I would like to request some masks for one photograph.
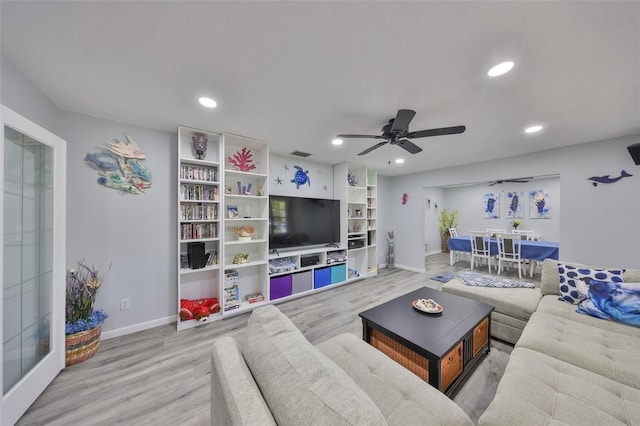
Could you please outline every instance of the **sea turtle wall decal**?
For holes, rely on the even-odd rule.
[[[293,166],[297,170],[295,174],[293,179],[290,181],[296,185],[296,189],[299,189],[301,185],[308,184],[309,187],[310,185],[310,179],[308,175],[309,171],[303,171],[302,167],[297,166]]]

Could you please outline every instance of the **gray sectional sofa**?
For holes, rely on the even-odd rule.
[[[577,307],[559,300],[559,285],[558,261],[548,259],[544,262],[540,289],[508,289],[471,287],[456,279],[444,285],[442,290],[492,304],[497,307],[492,316],[492,336],[516,344],[498,387],[495,398],[478,421],[482,425],[509,425],[513,424],[554,425],[574,424],[581,425],[640,425],[640,329],[610,320],[603,320],[575,312]],[[640,270],[626,270],[623,276],[625,282],[640,282]],[[564,262],[581,267],[589,267],[572,262]]]
[[[217,425],[384,425],[388,424],[407,425],[419,424],[440,425],[472,425],[470,418],[449,398],[397,363],[353,334],[341,334],[316,346],[309,343],[291,321],[274,306],[270,305],[253,310],[247,326],[245,339],[241,344],[231,337],[223,337],[213,342],[211,381],[211,423]]]

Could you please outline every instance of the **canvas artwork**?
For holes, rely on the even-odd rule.
[[[483,217],[490,219],[496,219],[500,217],[500,211],[499,194],[491,193],[485,193],[483,196]]]
[[[549,195],[547,191],[541,190],[529,190],[529,196],[530,218],[533,219],[547,219],[551,218],[549,200]]]
[[[509,219],[524,219],[524,211],[525,195],[524,191],[514,192],[506,192],[506,203],[507,203],[505,216]]]

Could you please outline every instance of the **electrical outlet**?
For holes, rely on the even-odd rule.
[[[120,310],[128,310],[130,306],[130,300],[128,299],[121,299],[120,304]]]

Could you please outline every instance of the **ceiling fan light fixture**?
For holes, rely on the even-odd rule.
[[[332,140],[332,144],[338,146],[338,145],[342,145],[343,141],[343,140],[339,138],[336,138]]]
[[[528,134],[529,134],[538,132],[542,130],[544,126],[540,125],[533,125],[528,127],[523,131]]]
[[[199,103],[204,106],[208,108],[214,108],[217,106],[217,102],[214,100],[208,97],[200,97],[199,99]]]
[[[487,73],[489,77],[495,77],[500,76],[510,71],[514,66],[514,62],[510,61],[506,61],[492,67]]]

